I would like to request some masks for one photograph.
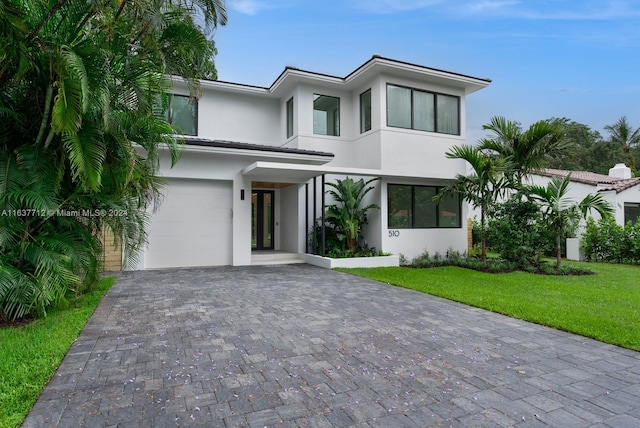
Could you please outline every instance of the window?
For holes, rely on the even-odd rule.
[[[387,126],[458,135],[460,134],[459,115],[459,97],[388,84],[387,89]]]
[[[433,198],[441,191],[441,187],[433,186],[421,186],[388,184],[388,228],[461,228],[461,204],[458,196],[445,196],[439,204],[434,203]]]
[[[360,132],[363,133],[371,130],[371,90],[369,89],[360,95]]]
[[[173,95],[170,99],[167,119],[169,123],[175,126],[184,135],[189,135],[193,136],[197,135],[197,100],[186,96],[178,95]]]
[[[313,129],[314,134],[323,135],[340,136],[340,128],[339,124],[340,116],[339,106],[340,102],[339,98],[329,96],[314,94]]]
[[[624,203],[624,222],[625,224],[630,221],[634,224],[640,220],[640,203]]]
[[[294,135],[293,134],[293,98],[292,98],[287,101],[286,106],[286,130],[287,138],[289,138]]]

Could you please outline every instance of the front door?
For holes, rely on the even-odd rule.
[[[274,191],[262,190],[253,190],[251,202],[252,204],[252,250],[259,250],[274,249],[273,237],[274,223]]]

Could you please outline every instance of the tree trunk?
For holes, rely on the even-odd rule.
[[[485,225],[485,211],[484,207],[481,207],[481,260],[483,264],[484,267],[486,267],[486,246]]]
[[[556,269],[560,271],[561,263],[561,234],[558,234],[556,238]]]

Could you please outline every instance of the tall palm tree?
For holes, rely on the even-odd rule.
[[[631,149],[640,147],[640,127],[635,129],[629,124],[626,116],[622,116],[615,124],[605,126],[605,130],[610,132],[610,138],[611,142],[621,145],[628,159],[629,167],[634,171],[636,167],[635,158]]]
[[[611,216],[615,210],[605,201],[601,194],[589,194],[582,201],[577,202],[567,196],[570,184],[570,175],[563,178],[555,177],[545,186],[535,185],[527,186],[528,194],[530,198],[540,206],[547,222],[554,232],[556,237],[556,268],[560,270],[561,264],[561,241],[566,233],[574,229],[580,217],[586,218],[590,210],[596,210],[603,218]]]
[[[441,192],[433,199],[439,203],[445,195],[455,194],[468,201],[476,208],[480,208],[481,216],[481,261],[486,265],[486,225],[485,217],[489,207],[495,203],[497,199],[504,195],[507,185],[504,174],[508,165],[503,159],[488,155],[477,147],[466,145],[462,146],[454,146],[445,154],[448,159],[463,159],[471,166],[471,171],[468,175],[457,174],[455,182],[443,188]]]
[[[116,1],[70,0],[4,0],[0,5],[0,137],[0,210],[9,214],[0,217],[0,316],[16,318],[29,313],[44,313],[47,306],[61,299],[69,288],[81,292],[83,284],[96,277],[100,262],[98,231],[110,227],[131,254],[145,243],[146,208],[157,200],[161,187],[157,174],[161,146],[167,147],[174,163],[179,157],[180,137],[163,116],[169,95],[171,75],[184,76],[194,96],[198,93],[197,79],[210,76],[214,71],[212,57],[214,46],[205,36],[217,25],[226,23],[226,13],[223,0],[126,0]],[[119,213],[127,215],[59,215],[60,212],[91,213]]]
[[[490,137],[480,140],[480,149],[489,151],[504,158],[511,166],[509,173],[512,177],[515,185],[520,186],[524,177],[534,169],[542,167],[545,160],[565,151],[570,146],[570,142],[565,139],[556,122],[544,120],[533,123],[527,130],[523,131],[518,123],[501,117],[492,117],[489,124],[484,125],[483,129],[493,132]]]

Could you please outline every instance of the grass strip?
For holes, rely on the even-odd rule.
[[[93,287],[92,291],[72,301],[65,309],[53,309],[46,318],[40,319],[21,327],[0,328],[0,428],[15,427],[20,425],[88,320],[105,294],[115,282],[115,277],[106,277]]]
[[[456,267],[417,269],[403,267],[339,269],[344,272],[415,290],[562,330],[593,338],[608,343],[640,351],[640,266],[597,263],[575,263],[595,271],[597,275],[581,276],[563,276],[541,275],[519,272],[496,274],[480,272]]]

